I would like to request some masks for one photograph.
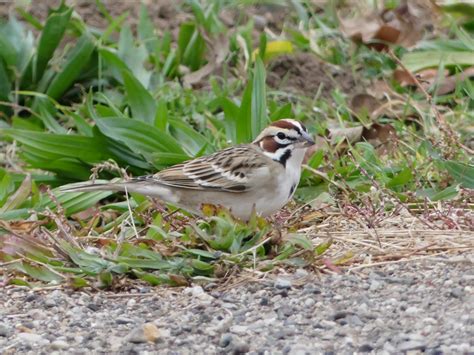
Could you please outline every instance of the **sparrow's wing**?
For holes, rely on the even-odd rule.
[[[134,180],[156,182],[165,185],[179,188],[199,190],[203,190],[214,189],[218,191],[224,191],[240,193],[251,190],[266,180],[270,171],[268,164],[268,158],[260,152],[255,147],[248,145],[241,145],[222,150],[208,156],[199,158],[173,166],[154,175],[139,177]]]

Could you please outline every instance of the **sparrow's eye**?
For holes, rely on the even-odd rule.
[[[281,132],[280,131],[277,135],[278,138],[282,140],[286,138],[286,135],[283,133]]]

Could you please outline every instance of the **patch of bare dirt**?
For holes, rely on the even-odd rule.
[[[329,98],[333,90],[337,88],[346,93],[350,93],[355,86],[355,81],[350,71],[326,63],[318,59],[316,56],[309,53],[297,53],[290,55],[283,55],[275,59],[270,63],[267,78],[267,84],[272,88],[291,92],[297,94],[304,94],[308,96],[315,96],[320,90],[320,97],[325,98]]]
[[[149,15],[155,26],[158,31],[165,31],[169,30],[175,33],[178,29],[180,24],[189,18],[189,14],[179,9],[182,1],[178,0],[147,0],[141,1],[123,0],[102,0],[103,4],[112,18],[115,18],[128,11],[127,22],[133,26],[137,24],[139,19],[140,9],[142,2],[147,6]],[[95,1],[89,0],[67,0],[67,4],[73,6],[75,10],[89,26],[103,29],[107,27],[109,23],[108,19],[102,14]],[[61,1],[59,0],[35,0],[25,9],[30,13],[41,21],[46,20],[48,13],[48,9],[58,7]],[[6,18],[16,5],[14,1],[3,3],[0,0],[0,18]]]

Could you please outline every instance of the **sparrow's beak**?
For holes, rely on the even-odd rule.
[[[303,131],[302,134],[302,136],[298,139],[297,143],[298,147],[302,148],[306,148],[311,146],[315,144],[314,140],[312,138],[308,133]]]

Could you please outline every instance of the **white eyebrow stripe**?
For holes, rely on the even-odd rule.
[[[301,130],[299,131],[301,132],[305,131],[304,130],[300,122],[295,120],[290,121]]]

